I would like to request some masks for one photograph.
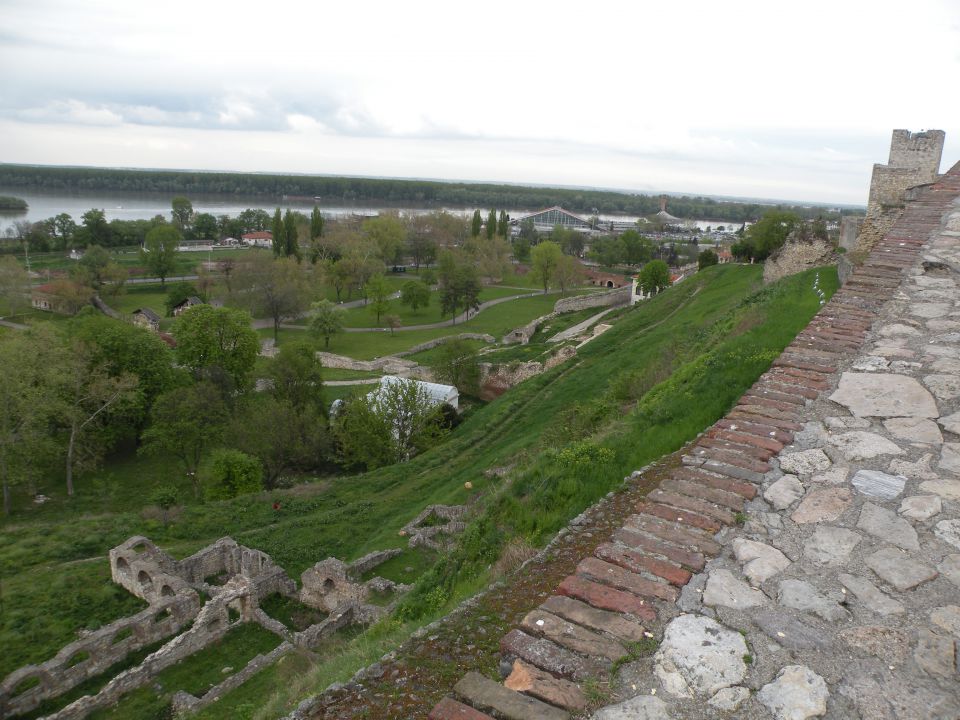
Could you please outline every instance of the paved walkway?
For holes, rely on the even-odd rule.
[[[956,673],[960,622],[960,334],[960,164],[909,204],[902,219],[728,415],[703,434],[683,457],[683,463],[636,505],[637,512],[501,640],[502,668],[510,672],[502,684],[475,672],[467,673],[432,711],[430,718],[584,718],[614,669],[608,706],[589,715],[596,720],[739,719],[948,720],[960,719],[960,676]]]
[[[585,320],[565,330],[560,332],[548,339],[548,342],[553,343],[560,342],[577,336],[586,330],[605,316],[613,311],[622,309],[625,305],[618,305],[616,306],[607,308]]]

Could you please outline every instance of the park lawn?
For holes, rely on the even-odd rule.
[[[411,360],[426,366],[430,366],[440,358],[443,352],[443,346],[441,345],[436,347],[406,356],[405,359]],[[481,340],[464,340],[462,341],[470,350],[478,351],[489,346]]]
[[[552,311],[557,295],[541,295],[506,302],[486,309],[467,321],[444,327],[424,330],[398,330],[393,333],[386,329],[372,332],[343,332],[332,337],[328,351],[358,359],[372,359],[401,352],[429,340],[460,333],[487,333],[499,338],[515,328]],[[280,329],[279,342],[296,339],[304,331],[289,329]],[[273,337],[272,328],[259,330],[262,337]]]
[[[131,314],[139,308],[150,308],[162,318],[166,315],[166,309],[165,302],[171,283],[167,282],[165,288],[158,283],[126,285],[124,291],[115,297],[103,296],[104,301],[116,311],[126,314]]]
[[[382,376],[383,372],[344,369],[340,368],[324,368],[322,372],[322,377],[324,381],[354,380],[361,379],[378,378]]]

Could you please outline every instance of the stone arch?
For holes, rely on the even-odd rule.
[[[327,577],[322,584],[322,590],[324,594],[328,593],[334,590],[335,586],[335,581],[331,578]]]
[[[137,576],[137,580],[140,585],[142,589],[152,589],[153,581],[150,575],[144,570],[140,570]]]
[[[607,281],[606,286],[608,288],[614,288],[614,284],[613,281]]]
[[[160,593],[161,597],[171,597],[175,596],[175,592],[171,586],[167,584],[161,586]]]
[[[130,567],[129,563],[126,558],[121,556],[117,558],[115,567],[118,573],[125,575],[129,575],[130,571]]]

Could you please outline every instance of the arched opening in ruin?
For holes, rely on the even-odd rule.
[[[173,614],[170,608],[166,608],[155,614],[153,620],[156,624],[167,620],[173,617]]]
[[[66,662],[65,667],[70,668],[74,667],[90,659],[90,653],[85,650],[80,650],[72,655]]]
[[[20,680],[10,693],[10,697],[17,697],[29,691],[39,687],[43,684],[43,680],[40,674],[33,674],[27,676]]]
[[[127,627],[118,631],[113,637],[110,644],[117,644],[133,636],[134,635],[134,631],[132,627]]]
[[[607,281],[606,286],[608,288],[613,288],[614,286],[614,285],[613,281]]]
[[[139,554],[145,552],[148,548],[145,542],[140,542],[135,545],[131,548],[134,552]]]
[[[117,572],[125,575],[129,575],[130,571],[130,566],[127,560],[123,557],[119,557],[116,562],[116,568]]]
[[[163,597],[171,597],[175,596],[174,590],[168,585],[164,584],[161,588],[160,595]]]
[[[142,570],[137,574],[137,580],[140,585],[143,589],[148,589],[152,588],[152,579],[146,571]]]
[[[220,630],[222,626],[221,618],[216,617],[208,623],[206,627],[209,632],[216,632]]]
[[[326,578],[322,585],[322,590],[324,594],[326,594],[334,590],[335,586],[334,580],[330,578]]]

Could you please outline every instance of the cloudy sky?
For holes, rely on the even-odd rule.
[[[872,162],[885,162],[892,128],[943,128],[948,134],[942,170],[960,160],[960,6],[959,0],[753,2],[704,0],[555,2],[325,2],[184,0],[147,3],[124,0],[0,0],[0,162],[366,175],[589,186],[864,204]]]

